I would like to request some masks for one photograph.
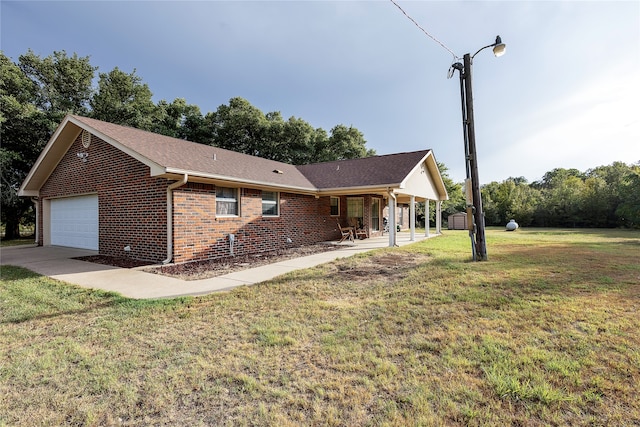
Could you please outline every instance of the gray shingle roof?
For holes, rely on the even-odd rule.
[[[431,150],[422,150],[413,152],[392,154],[370,157],[329,162],[298,166],[298,168],[311,183],[319,189],[333,189],[351,187],[388,186],[400,184],[420,161],[428,154]]]
[[[431,150],[427,150],[297,166],[291,165],[206,145],[161,135],[137,129],[79,116],[72,117],[102,135],[115,141],[164,168],[168,170],[187,172],[197,175],[302,189],[313,191],[317,190],[359,187],[396,185],[402,182],[412,170]]]
[[[315,187],[295,166],[219,148],[161,135],[133,128],[78,116],[72,116],[75,120],[79,121],[100,134],[115,141],[164,168],[170,171],[188,172],[192,175],[212,177],[244,182],[250,182],[315,191]],[[278,173],[273,171],[282,171]]]

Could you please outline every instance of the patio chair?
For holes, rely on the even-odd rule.
[[[352,228],[353,226],[354,233],[354,237],[362,239],[364,238],[368,238],[368,233],[366,229],[364,227],[360,226],[360,221],[356,218],[350,218],[349,220],[349,224]]]
[[[341,238],[339,242],[340,243],[347,239],[348,239],[353,242],[354,240],[354,235],[353,228],[351,227],[342,227],[338,221],[337,226],[341,233]]]

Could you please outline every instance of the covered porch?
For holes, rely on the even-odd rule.
[[[377,249],[393,246],[399,247],[422,241],[439,235],[435,233],[414,233],[413,237],[408,229],[404,231],[396,232],[395,241],[394,245],[389,245],[389,236],[385,235],[371,237],[366,239],[354,239],[353,242],[346,240],[342,242],[336,241],[331,241],[325,243],[335,245],[342,247],[341,251],[342,253],[353,252],[351,255]]]

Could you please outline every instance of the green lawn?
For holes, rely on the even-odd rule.
[[[640,231],[578,230],[525,229],[512,233],[490,228],[487,232],[489,262],[470,263],[470,242],[465,231],[446,231],[443,236],[400,248],[386,249],[296,272],[260,285],[202,297],[155,301],[134,301],[112,294],[82,289],[14,267],[2,267],[0,286],[0,425],[14,426],[51,425],[398,425],[546,426],[551,425],[640,425]]]

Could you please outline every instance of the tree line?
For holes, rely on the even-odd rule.
[[[30,50],[15,62],[0,51],[0,120],[1,220],[5,227],[5,239],[19,237],[20,223],[34,224],[31,200],[17,198],[17,190],[58,125],[67,114],[76,114],[174,137],[297,165],[319,162],[373,156],[375,151],[367,148],[363,134],[355,127],[338,124],[329,131],[314,127],[301,118],[293,117],[285,120],[279,112],[264,113],[244,99],[237,96],[214,111],[203,114],[198,106],[189,104],[182,98],[154,103],[152,91],[135,72],[128,73],[117,68],[105,73],[97,73],[98,68],[91,65],[90,58],[59,51],[43,58]]]
[[[640,227],[640,162],[629,164],[615,162],[610,165],[597,167],[583,172],[576,169],[557,168],[546,173],[540,181],[529,183],[523,178],[510,178],[500,183],[494,181],[482,187],[483,206],[487,225],[504,225],[511,219],[515,219],[522,226],[559,227],[583,227],[606,228],[622,227],[635,228]]]
[[[480,186],[486,225],[493,226],[504,226],[513,218],[521,226],[539,227],[630,228],[640,228],[640,161],[634,164],[615,162],[610,165],[597,167],[583,172],[576,169],[557,168],[546,173],[541,180],[530,183],[523,177],[509,178],[501,182],[496,181]],[[446,165],[439,163],[438,165],[450,199],[442,203],[442,215],[444,222],[450,214],[466,211],[466,200],[463,183],[455,183],[448,175]],[[425,206],[419,206],[417,210],[417,220],[424,224]],[[435,210],[432,206],[429,213],[431,224],[435,223]]]

